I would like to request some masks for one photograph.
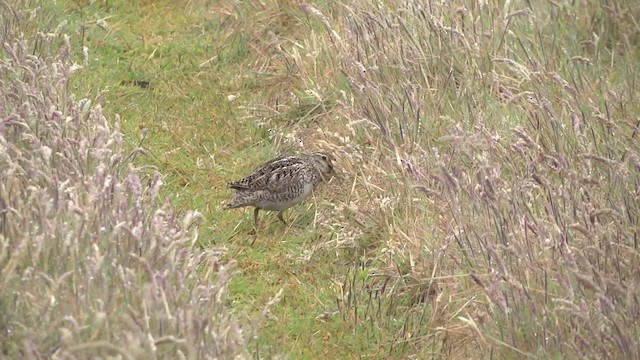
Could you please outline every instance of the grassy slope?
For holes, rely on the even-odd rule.
[[[585,323],[576,322],[562,301],[593,305],[601,291],[581,288],[593,268],[611,276],[611,264],[600,261],[597,246],[575,268],[566,265],[568,251],[555,243],[569,235],[576,251],[592,247],[592,238],[605,239],[613,223],[580,225],[592,208],[615,207],[626,190],[609,181],[607,186],[593,188],[586,174],[604,183],[616,171],[583,163],[581,152],[619,159],[624,146],[606,132],[605,108],[609,107],[626,137],[633,126],[626,104],[635,94],[633,51],[609,51],[611,47],[634,48],[616,37],[626,29],[614,26],[626,14],[623,5],[608,13],[601,7],[541,5],[530,19],[523,4],[512,4],[510,10],[497,5],[435,8],[426,21],[415,7],[389,15],[392,25],[385,26],[384,17],[394,11],[380,6],[369,14],[367,6],[322,8],[329,17],[334,10],[340,22],[309,9],[303,14],[296,2],[252,2],[241,10],[226,2],[190,2],[188,6],[163,1],[130,3],[117,1],[80,6],[67,3],[75,45],[81,43],[80,25],[87,24],[84,38],[92,59],[76,85],[79,93],[93,94],[107,87],[106,111],[121,114],[123,131],[134,148],[145,128],[149,131],[139,163],[154,165],[167,175],[165,191],[180,209],[196,208],[206,215],[200,244],[225,244],[242,271],[231,288],[235,309],[255,313],[282,288],[285,293],[254,347],[263,355],[283,352],[291,358],[339,358],[386,354],[404,345],[422,345],[406,352],[448,358],[473,357],[478,349],[508,357],[580,350],[586,336],[598,338]],[[287,213],[291,225],[282,228],[269,213],[259,239],[252,247],[250,211],[221,212],[219,204],[229,195],[223,184],[296,142],[291,139],[304,141],[307,148],[335,146],[343,152],[338,164],[349,172],[348,182],[335,181],[318,198]],[[399,293],[419,292],[433,275],[444,290],[433,305],[410,306],[411,296],[388,297],[381,304],[367,296],[367,289],[379,287],[372,270],[381,278],[391,273],[388,289],[408,283]],[[335,46],[323,23],[331,23],[345,40],[345,49]],[[638,253],[626,242],[618,262],[632,264]],[[555,158],[566,162],[557,173],[537,163]],[[572,173],[596,196],[583,195],[581,185],[563,183]],[[346,293],[338,302],[345,311],[322,320],[315,317],[336,310],[336,294]],[[323,127],[339,134],[317,135],[312,129],[321,116]],[[120,83],[133,80],[151,80],[150,90]],[[409,190],[415,183],[434,195],[428,199]],[[635,222],[633,205],[614,209]],[[572,134],[571,115],[579,113],[583,126]],[[331,229],[333,204],[337,204],[340,225]],[[617,107],[615,97],[598,88],[615,89],[622,96]],[[520,140],[510,129],[519,125],[527,130]],[[390,140],[380,136],[374,123],[390,132]],[[96,26],[95,20],[108,16],[106,30]],[[562,199],[562,216],[554,216],[558,199]],[[563,26],[579,13],[576,28]],[[517,315],[504,315],[500,310],[510,307]],[[603,35],[602,42],[590,37],[593,31]],[[543,106],[552,106],[558,114],[552,116]],[[599,316],[596,305],[585,312]],[[344,122],[370,119],[355,126]],[[334,241],[328,249],[313,248]],[[406,126],[402,140],[397,127]],[[372,316],[368,309],[385,310]],[[636,230],[630,226],[621,239]],[[632,300],[624,308],[632,312]],[[344,111],[334,115],[334,106]]]
[[[188,7],[172,2],[143,2],[133,5],[129,2],[109,2],[110,6],[65,4],[74,23],[69,27],[77,31],[71,39],[76,46],[82,41],[81,24],[87,24],[83,40],[90,52],[90,63],[76,80],[77,93],[91,97],[105,89],[104,106],[108,116],[120,115],[122,131],[131,147],[136,147],[148,130],[143,146],[146,152],[138,157],[139,163],[155,166],[167,176],[164,190],[178,209],[197,209],[205,215],[200,238],[202,246],[219,243],[228,247],[230,257],[238,260],[241,273],[233,280],[230,291],[237,310],[252,313],[260,310],[281,288],[285,294],[274,314],[278,320],[266,323],[258,345],[260,354],[283,353],[293,358],[343,357],[376,352],[377,345],[368,342],[366,334],[347,327],[335,317],[322,322],[315,317],[335,308],[335,292],[332,280],[344,272],[339,260],[329,254],[309,262],[295,262],[304,250],[329,235],[310,226],[314,215],[313,200],[294,208],[285,215],[289,222],[287,227],[281,226],[272,214],[261,213],[264,227],[253,247],[251,211],[221,211],[220,203],[231,194],[226,188],[226,182],[245,175],[255,165],[275,155],[278,149],[273,146],[265,129],[242,119],[241,104],[263,90],[260,80],[247,66],[253,59],[248,58],[247,47],[251,46],[236,28],[232,16],[225,16],[217,5]],[[151,81],[149,89],[122,83],[135,80]],[[106,18],[106,30],[98,26],[95,20]],[[235,102],[229,103],[227,96],[242,94]]]

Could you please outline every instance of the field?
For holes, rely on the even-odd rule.
[[[640,3],[622,0],[532,1],[417,1],[365,0],[360,2],[99,0],[49,1],[10,0],[1,4],[0,65],[0,359],[150,359],[211,358],[354,359],[640,359],[640,77]],[[251,209],[223,210],[232,193],[225,185],[248,174],[255,166],[283,152],[304,153],[313,151],[331,152],[338,173],[311,198],[285,212],[286,226],[273,213],[261,212],[262,226],[254,232]]]

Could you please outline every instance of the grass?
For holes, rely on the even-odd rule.
[[[128,162],[121,134],[104,116],[100,106],[93,106],[87,98],[76,101],[68,91],[70,78],[79,69],[70,59],[71,48],[68,36],[57,33],[39,33],[29,42],[20,33],[39,20],[37,9],[29,20],[22,18],[25,12],[17,12],[2,34],[6,56],[0,63],[0,92],[2,99],[0,134],[2,181],[0,185],[0,294],[0,358],[98,358],[115,356],[131,359],[153,355],[165,358],[247,357],[245,340],[252,332],[250,326],[242,329],[239,321],[229,310],[226,291],[236,263],[228,260],[222,261],[224,249],[218,247],[194,248],[198,235],[197,224],[202,215],[191,210],[179,214],[158,196],[164,179],[160,173],[134,167]]]
[[[254,357],[317,358],[633,358],[640,355],[638,247],[638,189],[640,170],[638,128],[637,81],[640,7],[623,1],[557,3],[535,2],[418,4],[392,1],[298,3],[290,1],[239,2],[202,0],[179,3],[164,1],[114,1],[64,2],[47,10],[52,16],[51,29],[65,19],[75,61],[84,66],[69,87],[76,96],[96,99],[110,120],[118,117],[128,149],[139,149],[134,164],[153,167],[165,175],[162,193],[180,213],[193,209],[203,213],[198,248],[225,247],[227,259],[236,259],[238,274],[230,280],[227,303],[235,316],[261,319],[259,332],[246,345]],[[262,213],[263,226],[254,245],[250,210],[223,211],[220,204],[230,196],[225,183],[247,174],[254,166],[283,151],[331,150],[342,172],[310,200],[287,211],[288,226],[281,226],[274,214]],[[84,45],[89,54],[85,64],[81,50]]]
[[[328,318],[334,330],[330,331],[316,317],[335,308],[333,279],[340,275],[340,269],[348,267],[348,262],[330,254],[309,262],[297,261],[303,251],[318,242],[328,241],[330,236],[322,231],[307,229],[313,223],[314,209],[308,203],[287,213],[290,225],[284,228],[268,213],[261,213],[265,227],[252,247],[252,217],[249,211],[223,212],[220,205],[230,194],[226,189],[227,182],[246,173],[253,166],[275,155],[277,151],[266,129],[257,122],[243,118],[242,104],[261,90],[259,75],[247,68],[247,40],[228,19],[202,5],[190,9],[170,2],[141,3],[135,6],[122,2],[112,4],[108,10],[98,4],[84,7],[71,15],[77,29],[84,23],[111,16],[107,31],[96,25],[85,30],[84,40],[92,59],[74,85],[77,93],[96,96],[102,89],[111,89],[104,97],[104,107],[111,117],[120,116],[122,130],[130,147],[135,147],[142,141],[144,152],[136,157],[140,164],[151,165],[166,175],[164,192],[178,209],[195,209],[203,213],[205,220],[201,227],[200,246],[222,245],[228,248],[228,258],[237,259],[241,272],[230,284],[230,302],[239,313],[259,311],[282,288],[285,294],[273,314],[278,320],[264,324],[261,339],[251,346],[265,356],[274,355],[284,351],[278,344],[285,342],[292,345],[284,354],[293,358],[313,358],[324,352],[341,357],[368,349],[366,338],[354,331],[342,331],[341,322]],[[293,111],[296,115],[313,111],[313,99],[308,99]],[[150,81],[149,89],[122,83],[136,80]],[[83,33],[77,33],[71,38],[80,49]],[[235,102],[229,103],[228,95],[243,94]],[[170,13],[172,21],[165,21]],[[68,3],[65,8],[75,8]]]

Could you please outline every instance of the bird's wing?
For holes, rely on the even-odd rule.
[[[265,184],[264,189],[269,191],[278,193],[287,191],[299,186],[303,186],[303,177],[304,165],[300,163],[292,163],[285,167],[279,167],[271,172]]]
[[[291,177],[290,171],[295,173],[295,169],[301,167],[303,163],[302,159],[292,156],[282,155],[263,164],[254,170],[252,174],[240,180],[230,183],[229,182],[229,187],[236,190],[267,190],[276,191],[271,189],[278,186],[285,178]]]

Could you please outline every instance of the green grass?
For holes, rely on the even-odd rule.
[[[68,26],[76,51],[83,44],[89,48],[89,63],[72,85],[73,92],[91,98],[108,88],[102,104],[109,117],[121,116],[121,129],[130,148],[136,148],[141,141],[144,151],[135,158],[138,165],[152,165],[166,175],[164,193],[178,210],[194,209],[202,212],[205,220],[201,227],[199,244],[204,247],[219,245],[229,248],[228,257],[238,260],[240,272],[230,283],[230,302],[237,313],[258,314],[265,304],[283,288],[285,293],[273,313],[277,319],[267,322],[262,329],[260,339],[249,345],[264,355],[283,354],[297,359],[325,357],[343,358],[377,351],[379,345],[371,341],[358,329],[347,328],[337,315],[322,321],[315,319],[321,314],[335,310],[335,278],[351,265],[338,253],[315,255],[311,261],[295,261],[304,250],[321,241],[327,241],[330,235],[321,229],[311,230],[314,208],[310,201],[285,213],[290,225],[283,227],[271,213],[261,212],[262,228],[253,247],[251,210],[222,211],[220,204],[230,196],[225,183],[247,174],[255,165],[272,157],[280,150],[272,144],[265,129],[246,119],[239,108],[261,92],[260,77],[250,70],[247,48],[251,46],[229,17],[215,12],[216,5],[200,4],[185,8],[183,4],[161,1],[151,3],[113,2],[107,7],[100,2],[91,5],[63,4],[60,9],[73,10],[65,17],[71,21]],[[292,119],[314,112],[317,107],[311,98],[287,116]],[[107,30],[92,24],[100,18],[107,18]],[[129,83],[138,80],[150,81],[147,89]],[[243,95],[234,102],[229,102],[227,96],[239,93]],[[80,28],[87,23],[84,38]]]

